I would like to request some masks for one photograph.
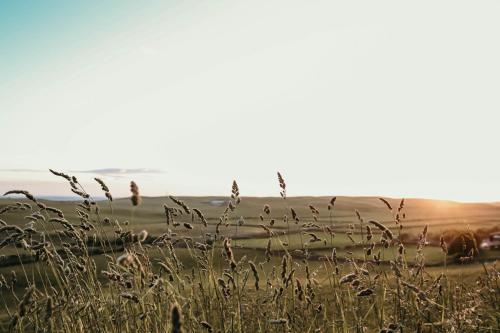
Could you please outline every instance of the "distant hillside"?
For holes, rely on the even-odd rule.
[[[265,203],[271,207],[270,217],[280,221],[285,214],[290,215],[290,208],[294,208],[302,221],[312,220],[312,216],[309,204],[318,209],[320,213],[318,217],[320,221],[329,221],[331,213],[333,220],[339,223],[351,223],[357,220],[355,209],[359,212],[365,220],[374,219],[387,222],[392,222],[394,217],[382,201],[375,197],[337,197],[333,211],[326,209],[332,197],[288,197],[286,201],[279,197],[243,197],[240,205],[230,215],[234,220],[242,216],[252,224],[257,223]],[[467,227],[475,228],[496,226],[500,224],[500,205],[496,203],[462,203],[450,201],[425,199],[406,199],[404,204],[405,208],[405,223],[407,227],[418,227],[427,224],[433,226],[432,231],[436,232],[450,228]],[[164,222],[164,203],[172,207],[176,205],[167,197],[143,197],[142,204],[134,209],[135,219],[145,224]],[[180,198],[190,207],[200,209],[209,221],[218,219],[225,207],[228,197],[218,196],[185,196]],[[128,198],[122,198],[112,201],[113,217],[121,219],[129,219],[131,214],[132,206]],[[63,201],[46,201],[47,205],[62,209],[68,217],[75,216],[75,202],[65,200]],[[98,203],[103,215],[111,215],[109,203],[105,200]],[[4,199],[0,201],[0,207],[24,200]],[[386,198],[395,210],[399,205],[400,199]],[[2,215],[2,219],[9,220],[9,215],[22,215],[22,211]],[[23,220],[15,219],[16,223],[23,223]],[[187,215],[183,219],[190,220]]]

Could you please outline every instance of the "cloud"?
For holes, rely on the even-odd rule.
[[[90,173],[102,175],[119,175],[140,174],[156,174],[163,173],[163,171],[161,170],[156,169],[140,168],[129,169],[117,168],[103,168],[103,169],[81,170],[75,170],[70,172],[79,173]]]
[[[101,168],[103,169],[79,170],[73,170],[69,173],[88,173],[102,175],[118,176],[121,175],[144,174],[159,174],[165,172],[159,169],[139,168],[126,169],[124,168]],[[48,172],[48,170],[38,169],[25,169],[20,168],[16,169],[0,169],[0,172],[44,172]]]
[[[47,171],[48,173],[48,170],[34,169],[27,169],[19,168],[16,168],[12,169],[0,169],[1,172],[45,172]]]

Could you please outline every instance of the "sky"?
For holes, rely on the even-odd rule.
[[[229,195],[233,179],[237,180],[242,196],[280,195],[275,172],[284,174],[289,195],[371,195],[446,199],[462,201],[500,201],[500,130],[500,42],[500,2],[496,1],[280,1],[33,1],[0,1],[0,191],[23,188],[37,195],[68,195],[68,184],[48,172],[49,168],[75,175],[91,191],[100,192],[93,178],[102,177],[115,196],[128,196],[130,179],[137,182],[143,195]]]

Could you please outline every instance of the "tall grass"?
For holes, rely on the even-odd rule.
[[[294,207],[288,207],[285,179],[278,173],[278,182],[286,209],[291,215],[282,217],[286,232],[274,233],[273,227],[280,222],[268,217],[273,207],[266,205],[260,221],[269,238],[267,250],[250,252],[233,245],[231,237],[241,221],[237,213],[241,199],[238,184],[233,183],[227,206],[223,207],[217,224],[207,220],[202,211],[174,197],[165,203],[165,233],[153,236],[140,229],[140,221],[135,221],[133,226],[112,216],[102,216],[99,207],[103,202],[95,202],[75,177],[51,170],[56,175],[68,182],[71,191],[83,199],[76,207],[77,220],[68,220],[61,211],[40,202],[27,191],[18,190],[6,192],[25,196],[30,203],[23,203],[28,222],[23,229],[2,220],[0,247],[15,245],[19,258],[23,254],[33,255],[41,264],[25,266],[21,263],[20,275],[0,276],[1,296],[4,301],[7,320],[4,329],[13,332],[312,332],[498,332],[500,320],[500,273],[495,265],[484,266],[484,271],[473,284],[450,278],[444,266],[441,274],[429,274],[423,250],[426,245],[427,227],[420,233],[416,257],[410,265],[406,257],[406,245],[386,225],[374,220],[367,222],[357,211],[358,225],[349,226],[347,233],[352,242],[365,250],[364,258],[357,260],[349,256],[343,258],[337,257],[333,218],[335,197],[326,208],[309,206],[312,217],[298,217]],[[331,254],[313,262],[310,258],[309,245],[318,241],[333,248]],[[404,227],[404,200],[394,209],[388,201],[381,200],[400,230]],[[300,249],[289,249],[290,223],[295,223],[301,239]],[[131,182],[131,211],[141,203],[138,184]],[[113,197],[103,180],[96,179],[107,197],[107,205],[113,205]],[[317,222],[323,208],[327,211],[330,223],[324,225]],[[92,254],[97,246],[105,253],[102,263]],[[16,287],[21,278],[28,282],[21,296]],[[276,239],[281,249],[271,249],[271,239]],[[441,244],[445,264],[447,247],[442,238]],[[395,254],[393,262],[383,261],[388,253]],[[7,298],[15,299],[16,307],[8,306]],[[105,232],[105,228],[113,228],[115,237]],[[7,211],[12,208],[3,208],[0,215]],[[359,238],[353,230],[360,230]]]

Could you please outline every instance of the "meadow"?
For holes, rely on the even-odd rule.
[[[287,197],[285,180],[279,174],[276,187],[280,197],[243,197],[236,182],[228,187],[228,197],[142,197],[138,185],[131,183],[131,198],[114,199],[106,184],[97,178],[104,192],[88,194],[75,177],[54,172],[79,199],[74,201],[52,201],[37,199],[24,190],[14,190],[0,201],[0,287],[3,306],[0,331],[16,332],[362,332],[498,332],[500,325],[500,277],[497,265],[500,251],[482,251],[477,244],[482,236],[499,229],[500,204],[490,203],[469,204],[435,200],[365,197]],[[95,201],[91,196],[104,196],[108,199]]]

